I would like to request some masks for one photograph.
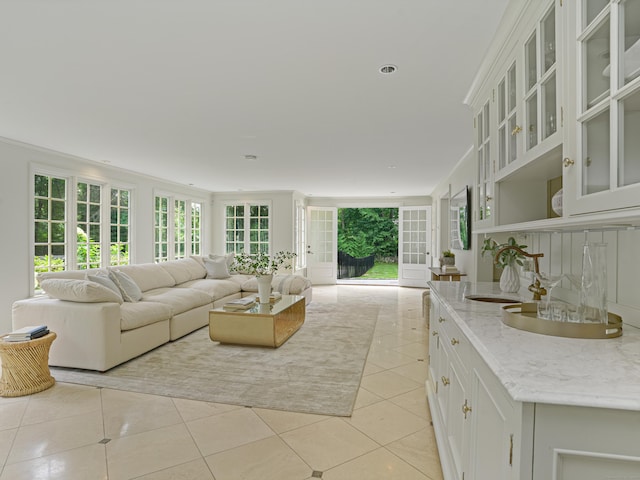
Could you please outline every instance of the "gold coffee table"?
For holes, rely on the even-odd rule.
[[[271,304],[257,304],[248,310],[232,311],[219,308],[209,311],[209,333],[211,340],[222,343],[279,347],[301,327],[305,319],[305,296],[283,295],[281,299]]]
[[[0,339],[0,359],[2,371],[0,382],[0,396],[13,397],[27,395],[42,391],[54,385],[55,379],[50,374],[48,363],[50,346],[56,337],[54,331],[44,336],[33,340],[18,342],[6,342]]]

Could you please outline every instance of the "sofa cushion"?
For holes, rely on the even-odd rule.
[[[120,310],[121,316],[120,327],[121,331],[131,330],[158,322],[167,320],[172,317],[172,312],[170,307],[161,303],[140,301],[133,303],[128,302],[121,305]]]
[[[98,283],[112,290],[122,299],[122,295],[120,290],[118,286],[110,279],[107,273],[105,273],[94,275],[87,272],[86,279],[93,282]]]
[[[163,304],[170,307],[173,316],[207,304],[212,303],[211,297],[206,293],[196,289],[177,287],[179,288],[161,288],[148,291],[144,293],[143,300],[146,302],[154,302]]]
[[[226,258],[220,256],[214,259],[210,258],[204,258],[203,260],[205,268],[207,273],[206,278],[211,279],[225,279],[230,277],[230,275]]]
[[[119,289],[123,299],[127,302],[139,302],[142,298],[142,292],[140,288],[130,276],[123,272],[115,270],[110,270],[109,275],[110,279],[116,284]]]
[[[82,280],[86,279],[86,275],[89,273],[95,275],[99,274],[104,275],[108,275],[108,271],[105,269],[99,268],[101,269],[79,270],[69,270],[53,272],[44,272],[36,274],[36,278],[39,284],[44,280],[49,279],[71,279]]]
[[[146,263],[147,264],[127,265],[115,267],[110,267],[109,270],[115,270],[123,272],[130,276],[133,280],[143,292],[157,288],[168,287],[174,286],[176,282],[173,278],[160,264]]]
[[[277,291],[283,294],[291,294],[296,295],[301,293],[308,288],[312,286],[310,280],[305,277],[299,275],[295,275],[274,275],[272,282],[272,287],[274,291]],[[257,292],[258,290],[257,279],[254,277],[242,283],[242,290],[248,292]]]
[[[121,296],[117,294],[112,290],[98,283],[87,280],[69,279],[60,279],[53,278],[44,280],[40,284],[42,288],[50,297],[67,301],[88,303],[109,302],[122,303],[123,300]]]
[[[207,272],[201,263],[192,258],[182,258],[182,259],[163,262],[158,264],[172,276],[176,284],[180,284],[192,280],[204,278]]]
[[[239,293],[242,291],[239,283],[234,282],[229,279],[201,279],[184,283],[177,287],[193,289],[203,292],[208,295],[211,301],[215,301],[232,294]]]

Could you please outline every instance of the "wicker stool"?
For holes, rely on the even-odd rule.
[[[13,397],[27,395],[42,391],[54,385],[55,379],[51,376],[48,365],[49,349],[56,336],[53,331],[38,339],[21,342],[7,342],[0,340],[0,360],[2,372],[0,380],[0,396]]]

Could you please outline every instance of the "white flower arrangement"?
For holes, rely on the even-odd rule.
[[[293,268],[290,261],[298,255],[287,251],[280,251],[271,256],[262,252],[255,254],[240,253],[235,256],[235,269],[239,272],[256,275],[257,277],[276,273],[280,268],[289,269]]]

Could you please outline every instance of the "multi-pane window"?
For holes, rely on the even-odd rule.
[[[238,253],[244,252],[252,254],[259,253],[270,253],[269,243],[270,229],[270,210],[269,205],[263,204],[235,204],[233,205],[227,205],[225,211],[225,238],[226,252],[229,253],[233,252]]]
[[[202,211],[201,213],[202,208],[200,203],[192,202],[191,205],[191,255],[202,255],[202,236],[201,229]]]
[[[110,265],[124,265],[129,263],[130,239],[130,204],[129,191],[115,188],[111,188],[110,213]]]
[[[82,180],[76,180],[71,176],[66,178],[37,172],[34,176],[34,274],[71,269],[88,269],[129,263],[130,243],[129,237],[130,223],[129,219],[131,191],[107,186]],[[102,226],[110,214],[110,238]]]
[[[154,252],[154,258],[155,262],[168,261],[169,227],[169,213],[168,209],[169,201],[168,197],[155,196],[155,203],[154,211],[155,225]]]
[[[80,269],[100,268],[101,264],[101,202],[102,188],[100,185],[83,182],[78,182],[76,189],[76,229],[77,233],[76,266]]]
[[[156,195],[155,200],[155,214],[154,261],[159,262],[183,258],[189,255],[200,255],[202,251],[202,203],[184,199],[177,199],[171,196],[164,196]]]
[[[35,175],[34,180],[34,268],[36,273],[65,270],[67,265],[66,252],[67,231],[66,210],[66,203],[67,179],[44,175]]]

